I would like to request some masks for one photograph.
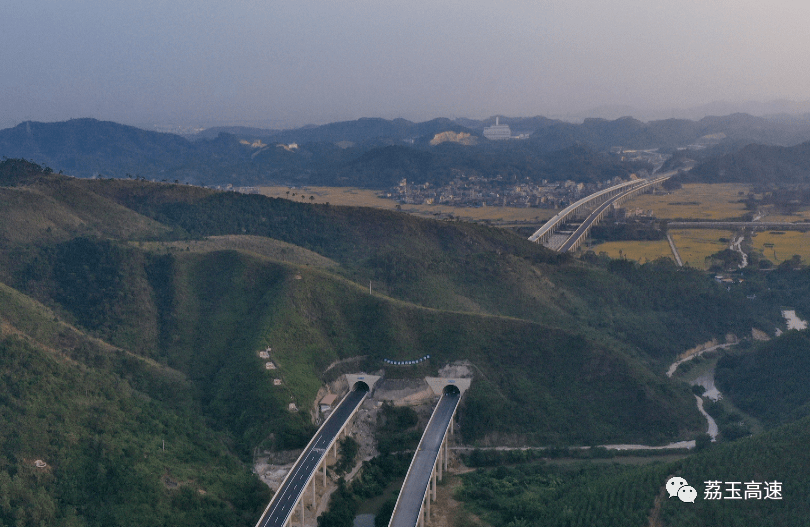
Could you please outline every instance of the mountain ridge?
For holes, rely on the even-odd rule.
[[[147,178],[153,180],[243,186],[272,182],[296,184],[361,185],[377,188],[390,185],[396,174],[379,181],[362,174],[365,168],[355,168],[365,154],[391,146],[405,148],[414,155],[432,154],[451,170],[479,170],[488,178],[509,170],[522,180],[526,177],[553,180],[567,179],[553,170],[538,173],[544,155],[582,145],[598,153],[618,146],[628,149],[658,149],[665,152],[699,141],[706,136],[716,136],[721,154],[751,143],[789,146],[810,140],[810,120],[780,121],[740,114],[721,117],[707,117],[697,121],[671,119],[645,123],[629,117],[612,120],[592,119],[576,124],[539,117],[525,118],[502,118],[505,124],[512,123],[517,131],[531,134],[527,140],[498,143],[481,139],[481,131],[490,121],[436,119],[420,123],[397,119],[369,118],[291,130],[266,130],[246,128],[216,129],[199,134],[194,141],[175,135],[90,119],[76,119],[60,123],[26,122],[0,132],[0,156],[29,159],[60,171],[83,177]],[[462,150],[448,149],[446,144],[430,147],[434,135],[449,131],[479,137],[477,146],[467,146]]]

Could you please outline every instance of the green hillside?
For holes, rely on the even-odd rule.
[[[645,526],[690,527],[796,526],[805,525],[810,514],[807,493],[810,483],[807,469],[810,459],[806,446],[810,438],[810,419],[805,419],[759,436],[712,448],[675,462],[655,462],[645,465],[614,462],[562,464],[541,461],[472,472],[463,476],[463,485],[456,496],[465,502],[467,511],[475,513],[494,527],[587,525],[601,527]],[[671,476],[680,476],[698,491],[695,503],[686,503],[667,494],[665,484]],[[720,481],[721,499],[706,499],[707,481]],[[766,499],[767,492],[765,482],[780,482],[782,499]],[[754,482],[761,492],[744,499],[746,483]],[[736,482],[742,499],[731,500],[728,482]],[[460,525],[474,525],[468,515],[461,514]]]
[[[717,363],[716,378],[719,389],[730,397],[739,408],[761,420],[766,424],[772,426],[793,421],[810,413],[810,386],[807,382],[807,377],[810,372],[810,340],[805,332],[790,331],[775,340],[760,344],[753,350],[741,351],[724,357]]]
[[[640,348],[649,357],[663,361],[694,344],[728,332],[747,334],[752,326],[780,319],[776,306],[755,310],[740,291],[727,292],[696,271],[679,269],[665,260],[640,266],[627,262],[603,260],[593,257],[587,266],[527,241],[511,232],[468,223],[430,221],[392,212],[371,209],[302,204],[259,196],[198,190],[189,195],[182,194],[182,187],[115,181],[86,182],[87,187],[164,224],[177,228],[194,238],[215,235],[244,234],[271,237],[315,251],[341,264],[340,274],[363,285],[372,281],[376,290],[390,296],[431,308],[509,316],[572,329],[595,328],[595,339],[610,335]]]
[[[0,284],[0,430],[0,522],[4,525],[32,525],[97,526],[132,524],[145,525],[251,525],[270,494],[228,450],[221,435],[212,431],[197,412],[192,385],[178,372],[103,343],[60,321],[48,308]],[[36,467],[36,460],[45,461],[46,467]]]
[[[484,376],[471,392],[465,437],[473,442],[495,432],[523,435],[534,443],[628,441],[665,441],[700,427],[689,390],[665,381],[639,365],[613,341],[597,341],[545,324],[508,317],[430,309],[372,294],[360,286],[325,271],[275,262],[235,251],[159,255],[108,242],[80,238],[57,245],[53,252],[40,252],[35,260],[42,274],[35,283],[25,264],[15,285],[57,305],[66,318],[121,347],[165,363],[187,375],[200,391],[203,407],[210,417],[233,433],[243,453],[275,431],[282,434],[280,446],[299,445],[311,432],[305,413],[290,417],[285,408],[291,397],[301,408],[308,408],[321,383],[320,373],[334,360],[363,355],[368,358],[360,365],[372,371],[382,366],[384,358],[400,360],[432,354],[431,364],[408,374],[435,374],[437,367],[458,360],[470,360]],[[272,345],[284,388],[274,387],[255,351]]]
[[[757,184],[766,187],[772,186],[781,187],[807,184],[810,165],[810,141],[792,146],[777,146],[758,144],[750,144],[734,152],[710,159],[698,165],[686,176],[685,180],[718,183],[740,182]]]

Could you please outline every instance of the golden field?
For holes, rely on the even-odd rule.
[[[791,259],[793,255],[799,255],[805,265],[810,262],[810,233],[794,231],[763,231],[755,234],[752,240],[754,249],[762,253],[763,257],[769,260],[775,264]]]
[[[623,258],[636,261],[642,263],[655,260],[661,257],[666,257],[673,258],[668,242],[667,239],[655,241],[622,241],[606,242],[589,248],[598,254],[604,252],[610,257],[616,259]]]
[[[720,238],[731,240],[733,236],[732,231],[708,229],[675,229],[670,231],[673,240],[684,265],[700,269],[707,269],[706,261],[709,256],[729,247],[729,242],[721,242]]]
[[[684,265],[700,269],[707,269],[706,260],[709,256],[728,247],[728,243],[720,241],[720,238],[731,239],[734,234],[730,231],[707,229],[677,229],[669,231]],[[594,252],[599,253],[604,252],[612,258],[623,258],[637,261],[643,263],[663,257],[674,259],[668,241],[666,239],[655,241],[625,241],[607,242],[591,247]]]
[[[750,186],[745,184],[685,184],[682,188],[667,194],[643,194],[628,201],[625,206],[647,210],[652,210],[655,217],[662,219],[691,219],[714,220],[737,218],[742,216],[747,212],[744,203],[739,203],[749,191]]]
[[[665,195],[642,195],[628,201],[625,206],[652,211],[657,218],[672,219],[677,218],[715,220],[739,217],[747,212],[743,203],[737,203],[748,193],[750,186],[742,184],[689,184],[680,189]],[[732,231],[697,229],[690,230],[681,229],[670,231],[683,262],[697,268],[705,268],[706,257],[727,247],[727,243],[719,242],[720,238],[733,239]],[[764,257],[776,264],[789,259],[797,253],[804,263],[810,263],[810,233],[787,231],[782,234],[775,234],[771,231],[756,233],[752,239],[754,250],[762,253]],[[659,256],[672,256],[667,243],[664,248],[657,242],[613,242],[595,247],[595,251],[605,251],[612,257],[618,257],[618,250],[622,249],[624,257],[640,261],[651,260]],[[793,222],[810,220],[810,210],[802,210],[790,215],[782,215],[771,212],[766,208],[763,220]]]

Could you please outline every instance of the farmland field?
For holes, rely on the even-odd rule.
[[[661,257],[668,257],[674,259],[667,240],[659,240],[655,241],[619,241],[607,242],[591,247],[592,250],[598,254],[603,252],[613,259],[623,258],[643,263],[649,261],[653,261]]]
[[[767,231],[756,233],[752,240],[754,249],[762,253],[763,257],[769,260],[775,264],[791,259],[793,255],[799,255],[805,265],[810,261],[810,233],[793,231]]]
[[[635,197],[625,204],[625,208],[652,210],[654,216],[663,219],[688,219],[705,220],[738,219],[747,212],[742,200],[749,190],[749,186],[742,184],[688,184],[677,190],[664,194],[646,194]],[[504,207],[455,207],[444,205],[410,205],[400,205],[400,210],[417,216],[440,219],[456,218],[463,221],[484,222],[499,226],[539,226],[558,211],[551,209]],[[351,206],[363,206],[392,210],[397,209],[398,201],[377,197],[378,191],[347,187],[299,187],[274,186],[258,188],[263,195],[299,201]],[[699,229],[677,229],[670,232],[684,264],[701,269],[705,268],[707,257],[729,246],[719,238],[731,239],[734,235],[731,231]],[[753,238],[754,248],[777,265],[797,253],[805,263],[810,262],[810,234],[790,232],[781,235],[763,232]],[[643,263],[662,257],[673,258],[667,240],[653,241],[623,241],[602,243],[591,247],[597,254],[603,252],[612,258],[625,258]],[[766,219],[773,221],[793,221],[810,219],[810,211],[800,211],[790,216],[771,215],[766,213]],[[209,240],[206,244],[211,245],[215,240]],[[225,243],[218,239],[217,244]]]
[[[730,242],[722,242],[719,238],[730,239],[734,236],[731,231],[708,229],[675,229],[670,231],[672,237],[684,265],[693,267],[699,269],[707,269],[706,263],[706,259],[713,254],[728,248]]]
[[[747,212],[745,204],[740,202],[748,192],[750,185],[740,184],[685,184],[682,188],[666,194],[643,194],[628,201],[626,206],[646,210],[652,210],[654,216],[661,219],[689,219],[712,220],[739,218]]]
[[[709,229],[676,229],[669,231],[672,237],[684,265],[700,269],[707,269],[706,260],[709,256],[728,247],[728,242],[721,242],[720,238],[729,239],[733,238],[733,233],[729,231]],[[612,258],[623,258],[644,263],[662,257],[668,257],[674,259],[667,240],[660,240],[656,241],[621,241],[607,242],[591,247],[594,252],[599,253],[604,252]]]
[[[810,221],[810,210],[799,210],[791,214],[781,214],[772,211],[773,207],[764,207],[765,216],[762,220],[777,222],[785,222],[789,223]]]

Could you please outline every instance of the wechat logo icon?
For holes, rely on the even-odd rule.
[[[688,485],[687,481],[683,478],[679,477],[671,477],[666,484],[666,489],[670,498],[676,496],[682,501],[693,503],[697,497],[697,493],[696,489]]]

